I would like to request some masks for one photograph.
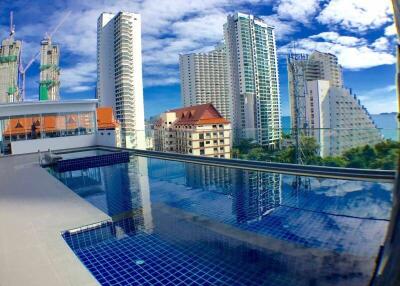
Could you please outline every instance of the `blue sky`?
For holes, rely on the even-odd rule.
[[[372,113],[397,111],[394,81],[395,65],[395,34],[392,9],[389,0],[240,0],[233,1],[221,0],[152,0],[124,1],[30,0],[1,0],[0,5],[0,35],[3,39],[8,33],[8,12],[13,10],[16,29],[16,38],[24,41],[23,56],[25,64],[39,49],[41,40],[46,31],[50,31],[68,10],[71,14],[53,38],[61,47],[61,99],[95,98],[96,66],[96,21],[101,12],[131,11],[142,14],[142,46],[143,60],[145,116],[149,117],[171,108],[180,106],[179,68],[178,63],[179,53],[210,50],[223,39],[223,25],[228,14],[237,11],[251,13],[263,19],[276,28],[282,109],[283,115],[288,115],[289,111],[285,55],[291,46],[291,42],[296,41],[298,52],[310,52],[315,49],[336,54],[344,70],[345,85],[353,90]],[[39,65],[36,61],[27,72],[27,99],[34,99],[38,98],[38,79]]]

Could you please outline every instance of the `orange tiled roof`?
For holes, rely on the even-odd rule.
[[[118,125],[118,121],[114,118],[113,109],[110,107],[99,107],[101,108],[97,108],[96,113],[97,111],[97,125],[99,130],[104,129],[115,129]]]
[[[177,125],[192,124],[196,125],[207,124],[227,124],[231,122],[222,117],[215,107],[210,103],[206,104],[198,105],[188,107],[171,110],[168,112],[176,112],[177,120],[173,123]]]
[[[32,126],[35,126],[35,130],[38,132],[42,131],[47,132],[54,132],[60,130],[70,129],[74,129],[78,128],[78,121],[77,114],[71,114],[66,116],[66,121],[64,116],[58,116],[56,115],[44,116],[41,120],[40,116],[25,117],[15,118],[10,119],[3,133],[5,135],[20,135],[27,134],[32,132]],[[81,122],[81,126],[85,128],[85,122]]]
[[[158,119],[154,122],[154,126],[155,126],[159,127],[162,126],[162,119],[160,118]]]

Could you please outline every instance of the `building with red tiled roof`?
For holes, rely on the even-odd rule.
[[[112,146],[121,147],[121,133],[119,121],[115,119],[114,114],[112,107],[100,107],[96,109],[98,134],[97,139],[101,144],[108,146]]]
[[[230,158],[231,154],[231,127],[230,122],[223,117],[211,103],[198,105],[188,107],[170,110],[161,114],[159,119],[154,123],[154,147],[156,151],[163,151],[212,157]]]

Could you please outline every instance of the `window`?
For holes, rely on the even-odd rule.
[[[199,139],[204,139],[204,134],[199,134]]]
[[[204,155],[205,153],[205,151],[204,150],[200,150],[200,155]]]
[[[204,142],[200,142],[200,147],[204,147]]]

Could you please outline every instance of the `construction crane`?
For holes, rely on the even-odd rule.
[[[15,25],[13,23],[13,11],[11,11],[10,14],[10,29],[9,38],[12,39],[15,33]]]
[[[22,60],[20,60],[19,69],[18,67],[19,73],[19,75],[21,79],[20,83],[21,83],[20,89],[21,95],[21,100],[24,101],[25,97],[26,77],[26,73],[27,71],[36,60],[39,56],[41,52],[39,50],[31,59],[24,68],[24,65],[23,67]],[[68,11],[60,21],[50,33],[46,32],[45,35],[45,39],[51,40],[52,36],[56,33],[63,23],[64,23],[71,13],[71,11]]]

